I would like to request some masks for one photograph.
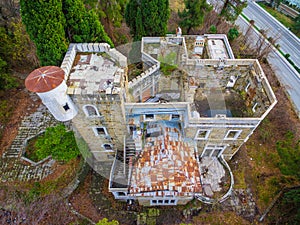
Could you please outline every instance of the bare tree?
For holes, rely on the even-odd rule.
[[[62,224],[62,221],[67,224],[73,220],[72,216],[68,212],[65,205],[64,199],[60,196],[56,194],[53,194],[42,197],[33,196],[29,197],[27,193],[21,192],[17,190],[6,191],[6,197],[0,200],[0,224],[23,224],[38,225],[42,223],[49,224]]]
[[[259,60],[261,60],[264,58],[266,58],[273,49],[273,46],[275,46],[277,41],[280,37],[280,34],[278,33],[276,34],[272,37],[267,38],[267,36],[268,30],[260,30],[260,34],[258,37],[258,39],[254,48],[254,52],[255,57]]]

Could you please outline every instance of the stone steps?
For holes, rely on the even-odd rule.
[[[56,125],[58,123],[52,116],[44,105],[40,105],[36,112],[24,118],[18,130],[18,133],[16,137],[13,141],[10,147],[4,152],[0,161],[0,168],[1,172],[0,177],[0,181],[4,182],[17,180],[22,181],[36,180],[40,180],[44,178],[53,172],[51,167],[54,162],[53,160],[47,161],[43,163],[36,166],[31,166],[23,164],[20,159],[24,145],[27,139],[35,136],[48,127]]]

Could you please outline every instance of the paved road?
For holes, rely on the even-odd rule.
[[[263,29],[268,31],[268,36],[272,36],[274,37],[279,36],[279,40],[276,42],[281,46],[281,50],[285,53],[289,53],[291,55],[290,58],[300,69],[300,40],[287,29],[280,23],[270,15],[267,13],[253,1],[248,1],[248,6],[243,10],[243,14],[247,16],[250,20],[254,20],[256,25],[259,29]]]
[[[297,113],[299,118],[300,118],[300,76],[294,68],[290,66],[290,65],[286,59],[274,48],[270,53],[268,56],[268,61],[270,64],[277,77],[280,81],[281,84],[285,86],[286,90],[287,91],[294,106],[296,113]],[[236,20],[236,24],[241,28],[239,29],[245,33],[249,26],[246,20],[245,20],[241,17],[240,17]],[[253,44],[255,44],[256,40],[258,40],[259,34],[254,28],[252,33],[251,31],[251,40],[253,40]]]

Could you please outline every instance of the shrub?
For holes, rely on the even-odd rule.
[[[171,75],[171,73],[177,69],[177,66],[164,63],[161,63],[160,67],[161,67],[160,69],[163,74],[167,76],[170,75]]]
[[[235,28],[231,28],[228,33],[228,39],[231,41],[238,37],[239,36],[239,32],[238,32],[237,28],[233,27]]]
[[[39,160],[43,159],[48,156],[51,155],[53,159],[60,161],[67,162],[74,158],[78,156],[80,152],[79,151],[75,140],[74,133],[71,131],[67,131],[65,125],[61,124],[55,127],[51,127],[47,128],[45,134],[40,137],[36,142],[35,146],[37,149],[36,154]]]
[[[276,143],[276,147],[279,155],[280,157],[279,168],[283,175],[295,176],[299,181],[300,177],[300,140],[296,140],[293,133],[290,131],[288,131],[285,136],[285,139]]]
[[[211,25],[209,29],[209,32],[213,34],[216,34],[217,33],[217,29],[215,25]]]

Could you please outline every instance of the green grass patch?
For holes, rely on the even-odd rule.
[[[245,180],[245,168],[243,168],[239,167],[239,169],[234,171],[234,179],[235,181],[234,188],[239,189],[246,189],[247,187]]]
[[[247,17],[242,13],[241,15],[246,21],[250,22],[249,18]]]
[[[164,55],[166,56],[159,55],[158,57],[158,61],[161,61],[159,62],[172,65],[176,65],[176,63],[177,53],[175,52],[169,52],[171,53]]]
[[[160,70],[163,74],[167,76],[171,75],[171,73],[177,69],[177,65],[172,65],[164,63],[161,63],[160,66]]]

